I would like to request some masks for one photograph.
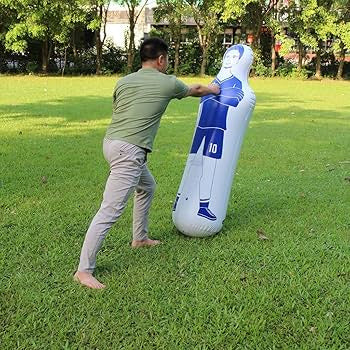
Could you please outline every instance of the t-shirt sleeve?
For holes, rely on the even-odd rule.
[[[175,77],[173,77],[175,81],[173,95],[172,97],[174,98],[181,99],[184,97],[185,97],[189,90],[189,87],[181,81]]]

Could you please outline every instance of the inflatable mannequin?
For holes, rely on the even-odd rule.
[[[225,219],[232,182],[245,132],[255,105],[255,95],[248,83],[248,77],[253,58],[251,47],[244,45],[233,45],[224,54],[222,66],[213,82],[219,85],[221,90],[219,95],[209,95],[201,98],[197,122],[190,151],[182,179],[173,208],[173,221],[178,230],[187,236],[200,237],[209,236],[219,232]]]

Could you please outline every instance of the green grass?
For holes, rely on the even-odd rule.
[[[0,349],[219,349],[350,349],[350,215],[350,183],[346,178],[350,176],[350,84],[345,82],[307,82],[288,80],[251,80],[257,96],[257,105],[243,144],[227,215],[222,232],[212,238],[191,239],[177,233],[171,221],[171,208],[183,171],[191,141],[197,112],[198,100],[191,98],[171,103],[163,119],[149,163],[158,185],[150,217],[151,234],[166,243],[153,249],[131,250],[128,244],[131,238],[131,203],[122,217],[109,234],[98,257],[96,276],[109,287],[103,291],[86,290],[72,281],[86,229],[99,206],[108,170],[100,145],[111,116],[111,94],[116,78],[78,78],[0,77],[0,322]],[[269,240],[258,240],[258,229],[264,230]],[[184,79],[189,83],[199,79]]]

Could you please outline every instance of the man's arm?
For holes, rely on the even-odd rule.
[[[211,94],[218,95],[220,92],[220,87],[216,84],[210,84],[207,86],[199,84],[194,84],[189,86],[189,89],[185,97],[189,96],[200,97],[205,96]]]

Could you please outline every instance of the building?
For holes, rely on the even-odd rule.
[[[106,39],[112,41],[114,45],[124,49],[127,45],[127,38],[129,34],[129,25],[128,12],[126,8],[119,5],[111,4],[107,13],[106,30]],[[155,2],[150,2],[150,5],[145,6],[140,15],[136,24],[135,31],[135,45],[138,46],[142,39],[148,36],[152,28],[157,29],[162,29],[168,26],[168,22],[155,22],[153,15],[153,9],[155,5]],[[224,46],[231,46],[237,39],[237,35],[240,35],[240,30],[230,26],[224,29],[224,33],[222,33]],[[188,18],[184,24],[182,39],[182,42],[187,42],[186,35],[191,28],[195,28],[196,24],[193,18]]]
[[[127,38],[129,34],[129,25],[128,12],[126,8],[122,6],[118,5],[111,4],[108,11],[107,15],[106,26],[106,39],[112,41],[114,45],[122,48],[126,48]],[[153,17],[153,13],[152,9],[148,4],[142,11],[140,15],[136,24],[135,31],[135,42],[136,46],[150,31],[152,27]]]

